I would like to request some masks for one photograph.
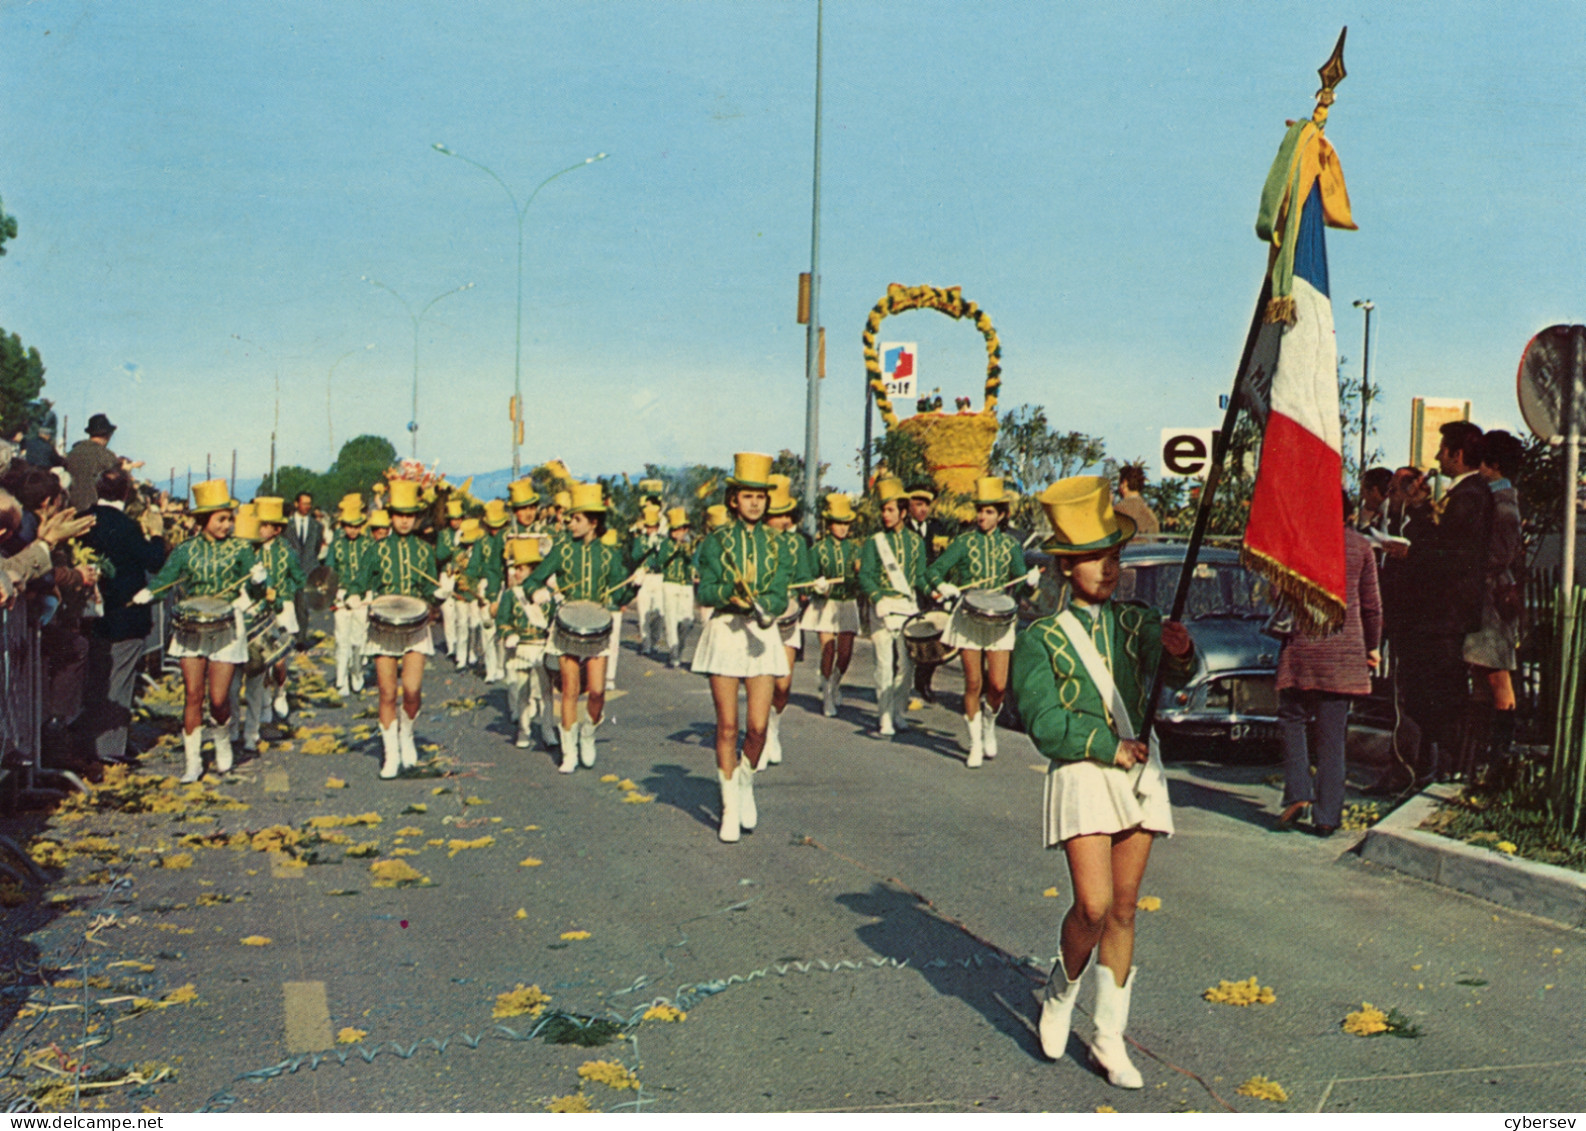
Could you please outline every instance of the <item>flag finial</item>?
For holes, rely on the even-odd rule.
[[[1347,75],[1344,64],[1343,55],[1347,29],[1346,25],[1342,30],[1331,55],[1318,71],[1322,85],[1316,96],[1317,104],[1312,116],[1313,122],[1320,128],[1324,128],[1329,109],[1335,99],[1335,88]]]

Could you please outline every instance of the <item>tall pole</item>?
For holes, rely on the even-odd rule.
[[[411,438],[411,457],[417,460],[419,347],[420,326],[426,313],[442,299],[472,288],[474,284],[469,282],[437,295],[416,313],[406,299],[393,289],[379,280],[364,275],[362,280],[389,293],[402,305],[410,320],[413,332],[413,354],[411,415],[408,427]]]
[[[514,480],[519,477],[521,470],[521,446],[519,440],[520,421],[523,417],[523,405],[521,375],[521,356],[523,309],[524,224],[528,210],[541,189],[562,175],[605,159],[609,155],[603,152],[556,172],[543,180],[520,207],[516,196],[499,175],[487,166],[452,150],[438,141],[431,146],[437,152],[456,158],[481,170],[494,179],[506,194],[512,206],[517,226],[517,289],[515,335],[514,381],[514,403],[516,410],[512,423],[512,467]]]
[[[1566,426],[1563,519],[1562,525],[1561,600],[1566,611],[1565,629],[1570,628],[1573,618],[1573,605],[1569,601],[1575,585],[1575,562],[1577,551],[1577,497],[1579,474],[1580,420],[1586,389],[1583,373],[1586,361],[1586,328],[1578,325],[1571,328],[1571,359],[1566,406]]]
[[[1361,399],[1360,453],[1359,474],[1363,476],[1366,471],[1370,389],[1369,378],[1370,337],[1371,317],[1375,303],[1369,299],[1354,301],[1353,306],[1364,310],[1364,337],[1362,358]]]
[[[821,321],[819,304],[820,284],[819,262],[820,222],[822,91],[823,0],[817,0],[817,20],[813,163],[810,287],[810,314],[807,330],[806,357],[806,430],[804,460],[804,509],[806,526],[813,532],[816,526],[819,468],[819,419],[820,397],[819,372],[819,342]]]

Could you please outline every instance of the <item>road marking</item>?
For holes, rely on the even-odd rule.
[[[283,982],[286,1048],[288,1052],[307,1052],[331,1048],[333,1043],[325,984],[321,982]]]
[[[286,793],[289,789],[289,778],[286,770],[278,768],[265,771],[263,782],[263,788],[265,793]]]

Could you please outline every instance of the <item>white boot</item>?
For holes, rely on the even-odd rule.
[[[837,717],[837,705],[841,675],[838,671],[834,670],[824,683],[823,690],[823,713],[826,718]]]
[[[741,828],[740,811],[741,785],[735,778],[723,772],[718,767],[718,777],[721,791],[722,811],[719,838],[722,842],[735,843],[739,841]],[[737,772],[741,774],[745,767],[745,763],[740,763]]]
[[[782,763],[782,751],[779,732],[781,713],[773,709],[769,716],[767,736],[762,759],[762,766],[769,764],[775,765]]]
[[[559,725],[556,719],[556,713],[551,703],[547,701],[544,712],[539,719],[541,742],[547,750],[560,748],[558,735]]]
[[[578,724],[579,761],[584,768],[594,767],[596,759],[596,731],[601,723],[586,720]]]
[[[831,699],[833,706],[833,715],[840,709],[843,703],[841,687],[841,673],[834,671],[832,680]]]
[[[970,717],[966,716],[965,720],[969,735],[970,747],[966,767],[975,768],[982,764],[984,753],[983,725],[981,715]]]
[[[399,722],[395,721],[387,727],[383,725],[379,727],[383,745],[383,763],[378,777],[388,780],[396,778],[400,768],[400,750],[398,730]],[[402,710],[398,708],[398,721],[402,716]]]
[[[289,714],[289,703],[284,683],[276,692],[273,705],[275,719],[283,724],[287,722]]]
[[[1063,1060],[1071,1027],[1072,1014],[1085,972],[1085,967],[1074,980],[1068,980],[1061,955],[1054,966],[1043,994],[1043,1002],[1039,1025],[1039,1035],[1044,1055],[1053,1060]],[[1087,957],[1086,969],[1092,960]]]
[[[896,732],[893,721],[893,716],[890,710],[881,710],[879,717],[878,733],[884,737],[890,737],[894,736]]]
[[[190,732],[184,732],[183,737],[185,768],[180,781],[185,784],[196,782],[201,778],[203,770],[201,749],[204,736],[204,728],[200,727]]]
[[[406,770],[417,766],[418,760],[414,730],[416,720],[408,717],[403,707],[398,705],[396,725],[398,734],[400,767]]]
[[[265,714],[270,710],[265,691],[262,675],[245,676],[246,704],[243,737],[244,750],[256,751],[259,743],[262,724],[271,721]]]
[[[222,774],[229,773],[233,767],[232,733],[229,726],[219,726],[214,728],[212,736],[215,750],[215,769]]]
[[[1122,987],[1118,986],[1113,971],[1097,963],[1096,970],[1097,997],[1094,1014],[1095,1036],[1091,1046],[1092,1061],[1106,1072],[1110,1083],[1121,1088],[1138,1089],[1143,1087],[1143,1078],[1128,1056],[1123,1034],[1127,1024],[1133,985],[1137,968],[1131,966],[1128,979]]]
[[[754,792],[755,770],[746,759],[741,759],[736,772],[736,780],[739,787],[739,808],[738,823],[742,831],[754,831],[758,821],[758,814]]]
[[[997,712],[990,710],[984,704],[980,714],[983,730],[983,744],[984,756],[986,760],[994,759],[998,754],[996,729]]]
[[[565,774],[571,774],[577,769],[579,758],[579,734],[581,724],[576,723],[572,728],[558,726],[562,757],[558,771]]]
[[[537,704],[531,704],[523,708],[518,717],[518,729],[515,741],[515,746],[520,749],[528,749],[532,743],[531,732],[533,721],[538,713]]]

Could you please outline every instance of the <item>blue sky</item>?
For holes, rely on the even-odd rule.
[[[505,193],[482,172],[433,151],[435,141],[492,167],[522,198],[549,174],[601,151],[611,156],[549,184],[527,215],[523,365],[530,412],[525,460],[561,456],[577,474],[637,469],[644,463],[725,462],[734,449],[803,449],[805,330],[795,322],[795,276],[809,264],[815,0],[413,3],[95,4],[65,0],[4,5],[0,193],[21,229],[0,266],[0,325],[41,350],[52,395],[76,439],[90,412],[106,411],[120,427],[115,447],[159,470],[239,457],[243,478],[266,469],[280,372],[278,462],[324,466],[333,441],[377,431],[406,452],[414,357],[412,323],[375,277],[418,306],[455,287],[419,327],[419,456],[459,475],[509,464],[517,228]],[[1578,6],[1564,3],[889,3],[831,0],[826,7],[821,316],[829,335],[820,442],[838,485],[855,486],[864,390],[859,338],[868,309],[890,282],[958,285],[993,316],[1005,347],[1005,406],[1041,402],[1058,425],[1101,435],[1117,457],[1153,456],[1160,428],[1216,424],[1259,284],[1265,254],[1252,229],[1259,189],[1288,119],[1310,113],[1318,68],[1348,23],[1348,72],[1330,123],[1361,231],[1330,234],[1331,276],[1346,378],[1358,379],[1361,321],[1350,300],[1374,299],[1372,378],[1382,386],[1379,441],[1391,461],[1405,457],[1412,395],[1470,397],[1480,424],[1518,426],[1513,374],[1528,338],[1549,323],[1583,321],[1581,75],[1586,55]],[[924,384],[980,398],[985,354],[973,327],[918,312],[887,320],[882,336],[919,341]]]

